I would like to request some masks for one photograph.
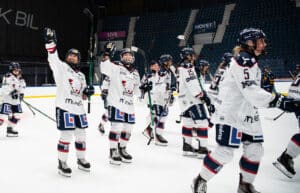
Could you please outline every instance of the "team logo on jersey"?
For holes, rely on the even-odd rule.
[[[75,126],[75,117],[74,115],[67,112],[64,112],[64,120],[65,128],[74,128]]]
[[[82,82],[83,81],[74,81],[74,79],[69,78],[68,80],[71,87],[71,95],[79,95],[82,88],[83,87]]]

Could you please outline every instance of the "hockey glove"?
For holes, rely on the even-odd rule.
[[[215,111],[215,106],[212,104],[208,105],[207,104],[207,108],[210,113],[214,113]]]
[[[44,40],[46,44],[52,43],[52,42],[56,44],[57,42],[57,40],[55,30],[53,30],[49,28],[45,28],[44,31]]]
[[[146,83],[145,83],[140,86],[139,88],[145,93],[151,90],[152,90],[152,86],[153,88],[152,83],[151,81]]]
[[[106,56],[113,57],[116,50],[116,47],[114,43],[110,42],[109,42],[105,44],[104,49],[104,55]]]
[[[101,97],[104,102],[107,98],[108,94],[108,89],[103,89],[101,93]]]
[[[273,101],[270,102],[269,107],[275,107],[279,108],[284,111],[289,112],[299,112],[300,106],[300,101],[293,98],[283,96],[283,95],[276,93],[276,95]]]
[[[19,98],[20,96],[20,101],[22,101],[24,97],[24,93],[20,93]]]
[[[83,90],[83,94],[89,97],[90,96],[94,94],[95,92],[93,85],[89,85]]]
[[[203,92],[203,96],[199,98],[201,99],[201,100],[205,102],[207,106],[211,106],[211,101],[209,97],[207,96],[206,92]]]
[[[15,90],[17,89],[13,90],[10,94],[13,100],[14,99],[18,99],[19,95],[17,90]]]

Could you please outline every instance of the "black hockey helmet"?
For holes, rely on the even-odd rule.
[[[9,65],[9,71],[12,72],[14,70],[19,69],[20,71],[21,68],[19,63],[17,62],[11,62]]]
[[[79,50],[72,48],[68,50],[66,54],[66,58],[65,56],[66,60],[68,56],[72,54],[77,56],[78,60],[78,64],[79,64],[81,59],[81,55],[79,51]]]
[[[227,53],[224,53],[222,57],[222,61],[228,64],[230,63],[231,59],[233,56],[233,54],[229,52],[225,52]]]
[[[209,62],[207,60],[201,59],[199,60],[197,61],[199,62],[197,62],[200,67],[206,66],[210,66]]]
[[[189,47],[184,47],[180,52],[180,58],[182,59],[186,59],[188,55],[189,56],[195,55],[195,52],[193,48]]]
[[[266,38],[266,36],[264,32],[260,29],[254,28],[247,28],[240,31],[239,36],[237,40],[237,43],[240,45],[244,46],[248,46],[247,43],[247,41],[251,40],[251,41],[255,42],[259,39],[264,38]]]
[[[104,55],[108,56],[113,57],[116,51],[116,47],[114,43],[109,41],[105,43],[104,46]]]
[[[129,48],[125,48],[121,50],[120,55],[120,61],[125,65],[132,65],[134,63],[135,59],[134,52]],[[131,54],[133,58],[132,57],[132,61],[126,61],[123,59],[123,55],[128,53]]]
[[[164,55],[161,55],[159,59],[159,63],[160,65],[164,64],[164,63],[169,61],[173,61],[173,57],[171,55],[167,54],[162,54]]]

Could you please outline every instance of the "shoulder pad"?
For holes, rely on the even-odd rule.
[[[257,63],[257,61],[255,57],[250,54],[246,52],[242,52],[238,54],[235,58],[236,62],[241,66],[246,67],[251,67]]]
[[[181,65],[178,67],[188,68],[192,68],[193,66],[193,64],[189,63],[183,63],[185,62],[179,64]]]

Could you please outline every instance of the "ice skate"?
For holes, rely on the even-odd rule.
[[[90,168],[91,166],[89,162],[88,162],[83,158],[81,159],[79,159],[77,160],[78,168],[79,169],[83,171],[90,172]]]
[[[253,185],[253,184],[245,182],[243,180],[242,174],[240,174],[240,179],[238,189],[238,193],[261,193],[256,190],[255,189]]]
[[[155,140],[155,144],[159,146],[167,146],[168,144],[168,142],[162,135],[156,134]]]
[[[120,144],[118,148],[119,149],[119,153],[121,158],[121,161],[127,163],[131,163],[132,161],[132,156],[126,151],[126,147],[120,147]]]
[[[286,149],[281,155],[273,164],[273,165],[285,175],[289,178],[292,178],[296,173],[294,169],[294,165],[293,158],[286,153]]]
[[[152,128],[151,128],[150,124],[149,124],[146,129],[142,132],[144,136],[148,138],[148,140],[151,136],[153,138]]]
[[[11,127],[7,127],[7,137],[18,137],[18,131],[16,131]]]
[[[59,160],[58,159],[59,163],[58,168],[58,173],[63,176],[67,177],[71,177],[72,170],[69,167],[66,162]]]
[[[109,157],[110,161],[110,164],[115,165],[121,165],[121,162],[122,160],[117,149],[116,148],[112,148],[111,150],[110,148],[110,159]]]
[[[199,175],[193,180],[192,187],[191,185],[193,193],[206,193],[207,191],[207,187],[206,180],[205,180]]]
[[[196,150],[192,147],[193,146],[185,142],[185,139],[183,139],[183,149],[182,147],[183,152],[183,156],[193,157],[196,156]]]

